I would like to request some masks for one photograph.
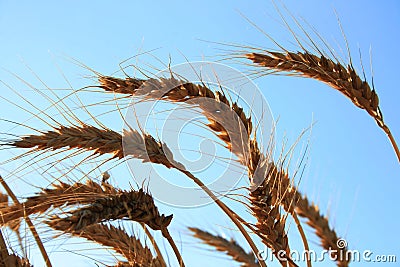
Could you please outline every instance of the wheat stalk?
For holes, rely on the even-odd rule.
[[[201,240],[205,243],[213,247],[218,251],[224,252],[228,255],[234,260],[241,263],[241,267],[255,267],[259,266],[258,262],[252,253],[247,253],[234,239],[228,240],[220,236],[217,236],[210,233],[194,227],[189,227],[189,230],[193,232],[193,236]]]
[[[339,62],[336,62],[322,55],[318,56],[307,51],[294,53],[289,51],[283,52],[276,52],[264,50],[263,53],[249,53],[244,56],[259,66],[281,72],[293,72],[305,77],[315,79],[323,82],[342,93],[354,103],[358,107],[367,111],[369,115],[373,117],[377,123],[379,127],[383,129],[388,136],[397,156],[400,162],[400,151],[388,126],[384,123],[383,116],[379,107],[379,99],[375,89],[371,89],[370,85],[358,75],[351,63],[346,66]]]

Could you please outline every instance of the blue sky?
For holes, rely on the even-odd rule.
[[[0,78],[19,92],[26,93],[27,88],[6,71],[14,73],[33,83],[39,83],[25,65],[27,65],[52,88],[66,86],[56,64],[76,87],[89,82],[80,76],[88,72],[67,61],[72,57],[104,74],[111,74],[118,70],[120,62],[142,51],[154,50],[151,54],[167,63],[170,55],[174,63],[181,63],[185,61],[184,55],[188,60],[215,59],[229,47],[218,45],[212,42],[231,43],[263,47],[275,47],[267,38],[244,19],[244,15],[285,46],[293,48],[293,38],[282,24],[276,11],[270,1],[203,1],[199,2],[179,1],[167,2],[111,1],[40,1],[4,1],[0,2],[0,37],[2,48],[0,52]],[[255,80],[268,101],[275,118],[279,118],[277,133],[278,141],[285,135],[289,144],[294,142],[301,131],[314,121],[311,139],[311,149],[300,187],[325,212],[329,212],[331,223],[339,233],[345,237],[352,249],[369,249],[378,254],[396,254],[400,258],[398,243],[400,232],[398,225],[398,193],[400,170],[398,162],[387,138],[367,113],[353,106],[350,101],[324,84],[300,78],[268,76]],[[371,47],[375,83],[385,120],[391,129],[395,138],[400,139],[399,107],[397,102],[400,96],[397,84],[399,57],[397,51],[400,35],[400,3],[396,1],[284,1],[287,6],[295,16],[302,17],[321,34],[339,55],[343,55],[339,48],[346,49],[334,12],[336,10],[346,34],[356,68],[360,69],[358,48],[361,52],[369,81],[371,76],[369,65]],[[174,212],[176,223],[173,230],[176,237],[188,235],[184,227],[195,225],[231,234],[235,231],[222,228],[228,222],[218,210],[208,207],[195,210],[177,210],[162,206],[165,213]],[[202,266],[209,261],[229,265],[219,254],[211,254],[191,241],[183,253],[188,266]],[[20,121],[26,114],[2,100],[1,118]],[[54,257],[58,266],[68,266],[66,259],[76,261],[78,266],[85,266],[90,260],[73,254],[66,257],[57,252]],[[3,98],[18,100],[15,94],[2,85],[1,90]],[[306,233],[314,244],[319,241],[308,227]],[[151,56],[142,56],[141,60],[158,64]],[[215,212],[211,219],[206,219],[204,214]],[[352,266],[360,266],[366,263],[353,263]],[[235,67],[246,69],[243,64]],[[40,264],[40,257],[34,261]]]

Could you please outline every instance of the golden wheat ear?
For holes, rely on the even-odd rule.
[[[124,191],[113,196],[94,198],[92,199],[91,203],[81,208],[69,212],[67,217],[61,218],[56,215],[46,223],[55,229],[69,229],[69,231],[78,231],[83,229],[89,225],[96,224],[105,221],[123,219],[127,219],[138,222],[144,223],[154,230],[158,230],[162,231],[168,227],[172,219],[172,215],[167,216],[159,214],[158,209],[155,204],[152,196],[142,190],[134,191]]]
[[[307,197],[301,195],[300,193],[296,192],[295,198],[297,203],[295,208],[299,216],[307,219],[307,224],[315,230],[316,235],[320,238],[321,242],[321,246],[328,251],[331,251],[333,257],[337,262],[337,266],[342,267],[348,267],[351,260],[347,247],[339,247],[338,242],[340,240],[335,230],[329,226],[329,222],[327,217],[322,215],[318,207],[314,203],[310,203]],[[338,255],[346,255],[343,257]]]
[[[124,229],[110,225],[96,224],[90,225],[79,231],[73,231],[68,227],[59,224],[55,227],[52,225],[55,229],[74,236],[86,239],[111,248],[116,252],[124,256],[127,261],[122,266],[132,266],[145,267],[149,266],[160,267],[166,267],[164,260],[158,256],[154,257],[149,248],[142,245],[141,241],[133,236],[128,235]]]
[[[187,228],[193,233],[193,236],[199,239],[204,243],[215,248],[217,251],[224,252],[237,262],[241,263],[241,267],[258,267],[259,263],[258,262],[252,253],[247,253],[234,239],[228,240],[220,236],[214,235],[206,231],[192,227]]]
[[[387,135],[394,149],[399,161],[400,161],[400,152],[396,142],[389,128],[385,123],[379,105],[379,98],[375,90],[370,87],[369,83],[361,78],[357,73],[351,63],[347,65],[345,65],[338,61],[335,61],[323,55],[318,56],[313,54],[308,51],[300,52],[277,52],[266,50],[261,50],[264,52],[256,53],[248,53],[242,56],[252,61],[257,66],[278,72],[287,73],[295,73],[301,76],[321,81],[340,92],[352,101],[358,107],[367,111],[369,115],[373,117],[379,126]]]

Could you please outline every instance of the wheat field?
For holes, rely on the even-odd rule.
[[[256,1],[249,5],[242,3],[155,3],[92,4],[50,3],[0,4],[0,9],[5,11],[0,26],[5,40],[2,52],[0,134],[0,250],[0,266],[276,266],[363,266],[370,261],[375,265],[394,265],[398,257],[397,198],[400,152],[396,142],[400,132],[397,103],[395,42],[399,37],[395,26],[400,24],[398,3],[377,4],[360,2],[337,1],[332,5],[310,0],[303,3]],[[352,254],[370,252],[368,259]],[[300,259],[304,252],[318,256]],[[378,263],[377,255],[386,257]]]

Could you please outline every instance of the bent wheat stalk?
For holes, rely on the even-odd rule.
[[[38,233],[34,225],[28,216],[24,217],[24,218],[38,246],[47,267],[52,267],[50,260],[42,242]],[[23,207],[11,189],[2,177],[0,174],[0,182],[8,194],[15,204],[19,206],[22,211]]]
[[[396,142],[389,128],[384,122],[382,113],[379,107],[379,99],[375,89],[371,89],[370,85],[357,74],[351,63],[346,66],[339,62],[334,62],[333,60],[322,55],[318,56],[306,51],[297,53],[288,51],[282,52],[276,52],[263,50],[263,53],[250,53],[243,55],[258,66],[276,71],[283,72],[293,72],[305,77],[315,79],[323,82],[342,93],[354,103],[358,107],[367,111],[369,115],[373,117],[379,126],[387,135],[394,149],[398,159],[400,162],[400,152]]]

